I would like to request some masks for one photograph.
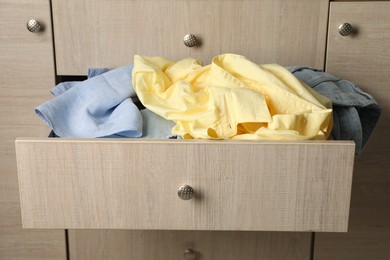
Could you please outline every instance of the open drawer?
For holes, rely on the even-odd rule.
[[[159,140],[125,139],[94,139],[22,138],[16,140],[16,148],[23,228],[116,229],[193,230],[321,231],[347,232],[354,156],[354,142],[335,141],[275,142],[239,141]],[[185,201],[178,196],[178,189],[184,185],[192,186],[194,197]]]

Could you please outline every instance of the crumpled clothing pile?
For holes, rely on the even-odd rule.
[[[132,77],[133,86],[138,97],[145,107],[164,118],[176,122],[172,132],[185,138],[220,139],[248,139],[259,140],[263,139],[282,140],[290,140],[327,139],[332,129],[332,104],[329,99],[316,92],[300,81],[285,68],[277,64],[259,65],[252,62],[243,56],[231,54],[224,54],[215,57],[210,65],[204,66],[197,60],[189,58],[176,62],[160,57],[147,57],[135,56]]]

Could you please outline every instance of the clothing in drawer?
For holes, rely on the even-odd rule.
[[[17,139],[16,144],[23,224],[24,228],[143,229],[192,230],[266,230],[289,231],[347,231],[354,152],[354,142],[328,141],[280,142],[172,140],[96,139],[48,139]]]

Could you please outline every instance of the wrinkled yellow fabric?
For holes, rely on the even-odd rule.
[[[258,65],[239,55],[229,54],[223,54],[213,58],[212,63],[203,67],[199,61],[189,58],[176,62],[160,57],[145,57],[136,55],[134,59],[133,80],[133,86],[142,104],[152,111],[169,120],[173,120],[176,124],[171,133],[180,135],[184,138],[221,139],[259,139],[290,140],[326,139],[332,128],[332,116],[331,101],[311,89],[300,81],[282,66],[276,64]]]

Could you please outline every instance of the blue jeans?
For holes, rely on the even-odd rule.
[[[333,114],[334,126],[331,135],[335,140],[354,140],[356,144],[356,154],[360,154],[365,146],[379,119],[381,114],[381,109],[373,97],[366,93],[350,82],[318,70],[305,67],[289,67],[288,70],[294,74],[298,78],[316,91],[329,98],[333,104]]]

